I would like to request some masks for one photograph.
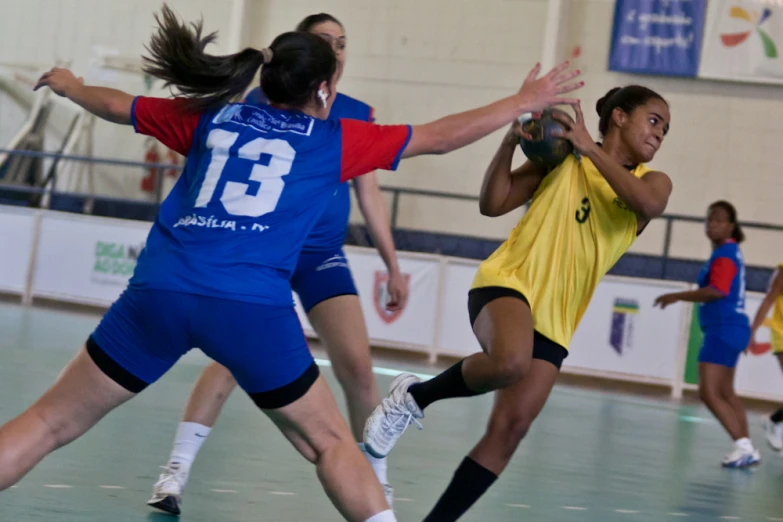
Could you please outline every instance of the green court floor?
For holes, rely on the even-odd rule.
[[[783,459],[764,447],[756,413],[751,418],[754,442],[762,448],[762,465],[750,471],[721,470],[718,462],[731,447],[727,437],[704,408],[656,399],[559,386],[506,472],[480,503],[463,519],[473,521],[701,521],[783,521]],[[187,357],[157,384],[108,417],[85,437],[50,456],[16,487],[0,494],[0,522],[48,521],[165,521],[173,518],[150,511],[145,504],[160,467],[166,460],[174,431],[191,386],[207,359],[198,354]],[[195,465],[184,501],[183,521],[336,521],[341,519],[322,492],[310,464],[303,460],[243,394],[237,392],[229,401],[221,419]],[[455,467],[480,436],[491,404],[491,396],[438,403],[428,409],[424,432],[410,428],[390,458],[390,477],[397,496],[396,509],[400,521],[421,521],[448,482]],[[6,421],[28,406],[45,390],[98,321],[98,316],[34,309],[8,304],[0,307],[0,422]],[[385,389],[390,381],[391,368],[431,373],[436,369],[378,361],[378,382]],[[322,368],[334,388],[335,382],[329,368]]]

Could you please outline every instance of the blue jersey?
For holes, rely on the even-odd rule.
[[[711,257],[705,264],[698,276],[698,284],[700,288],[710,286],[721,292],[724,297],[714,301],[702,304],[699,309],[699,320],[703,330],[722,325],[738,325],[747,327],[749,323],[745,310],[745,295],[746,291],[745,268],[742,254],[737,243],[730,240],[714,250]]]
[[[350,214],[351,204],[349,185],[345,183],[339,186],[320,218],[305,241],[302,251],[320,251],[335,250],[343,245]],[[363,121],[374,122],[373,109],[368,105],[347,95],[338,92],[331,107],[329,117],[331,119],[353,119]],[[258,86],[249,92],[245,100],[246,103],[257,104],[264,104],[268,101]]]
[[[410,126],[380,126],[354,120],[317,120],[300,112],[280,110],[264,105],[229,104],[220,109],[197,113],[190,111],[185,100],[138,97],[133,103],[132,118],[135,131],[158,138],[163,144],[188,157],[183,173],[162,205],[137,264],[130,286],[161,289],[275,305],[291,305],[292,297],[289,281],[304,241],[341,183],[376,169],[395,169],[411,135]]]

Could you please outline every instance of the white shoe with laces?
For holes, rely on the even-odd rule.
[[[390,386],[390,393],[373,412],[366,423],[364,433],[364,441],[367,452],[377,458],[385,458],[390,452],[410,424],[414,424],[420,429],[424,429],[418,419],[424,418],[424,414],[407,390],[413,384],[421,382],[419,378],[411,374],[403,373],[394,378]]]
[[[768,416],[763,416],[763,425],[766,441],[772,449],[779,452],[783,450],[783,423],[773,423]]]
[[[725,456],[722,462],[722,466],[728,468],[743,468],[753,466],[760,463],[760,454],[757,450],[737,447],[730,453]]]
[[[155,484],[153,488],[153,496],[146,504],[174,515],[179,515],[181,511],[182,500],[181,499],[188,477],[188,471],[182,468],[177,464],[171,464],[163,467],[164,472],[160,474],[159,479]]]

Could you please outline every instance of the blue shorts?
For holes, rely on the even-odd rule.
[[[358,294],[347,259],[342,248],[319,252],[312,252],[302,251],[295,270],[290,281],[292,290],[298,294],[305,312],[309,313],[312,308],[324,301],[342,295],[354,295]]]
[[[137,393],[160,378],[193,346],[198,346],[208,356],[229,369],[239,384],[261,408],[272,409],[287,405],[304,395],[317,378],[318,372],[294,308],[258,304],[163,290],[133,288],[129,287],[110,308],[88,341],[87,348],[94,361],[113,380],[130,391]]]
[[[728,325],[718,327],[705,329],[703,342],[699,354],[698,361],[700,362],[716,364],[732,368],[736,366],[740,355],[747,346],[750,339],[750,328],[746,326],[740,325],[735,326]]]

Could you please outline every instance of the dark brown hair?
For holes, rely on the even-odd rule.
[[[722,200],[712,203],[709,207],[710,210],[717,208],[721,208],[727,213],[730,223],[734,225],[734,228],[732,234],[732,238],[739,244],[745,240],[745,235],[740,225],[737,220],[737,212],[734,206],[729,201]]]
[[[309,32],[313,27],[322,23],[329,22],[335,23],[344,29],[344,27],[342,23],[332,15],[325,13],[311,14],[305,18],[297,25],[296,30],[303,32]]]
[[[596,103],[596,110],[600,118],[599,125],[599,132],[603,136],[608,132],[613,110],[618,107],[628,114],[638,107],[644,105],[651,99],[658,99],[668,104],[664,98],[656,92],[646,87],[638,85],[629,85],[624,87],[616,87],[610,90],[600,99]]]
[[[323,38],[304,32],[290,32],[279,35],[270,45],[271,59],[266,63],[264,51],[248,48],[233,55],[217,56],[205,53],[206,46],[215,41],[218,34],[214,32],[202,37],[203,21],[188,24],[180,20],[168,6],[164,5],[160,14],[155,16],[158,26],[147,48],[150,57],[144,57],[144,72],[163,80],[167,87],[175,87],[184,97],[191,98],[193,107],[199,109],[215,107],[239,99],[254,80],[261,66],[261,87],[270,102],[302,108],[312,100],[320,84],[331,79],[336,69],[336,58],[330,45]]]

